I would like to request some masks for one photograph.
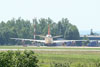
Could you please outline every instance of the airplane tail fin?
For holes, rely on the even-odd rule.
[[[50,27],[48,23],[48,35],[50,35]]]

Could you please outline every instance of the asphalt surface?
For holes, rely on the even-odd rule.
[[[93,51],[91,52],[96,51],[100,51],[100,50],[94,50],[82,49],[0,49],[0,51],[6,51],[10,50],[14,51],[18,50],[22,51],[27,50],[40,51]]]

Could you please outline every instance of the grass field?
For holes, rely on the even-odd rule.
[[[52,52],[50,51],[46,51],[42,52],[44,51],[40,52],[42,51],[36,51],[38,52],[34,52],[38,55],[39,62],[39,66],[42,67],[100,67],[100,52],[91,52],[85,51],[87,52],[75,51],[56,51]]]
[[[35,51],[36,56],[37,56],[39,61],[38,65],[41,67],[100,67],[100,51],[70,51],[70,50],[74,50],[72,49],[77,50],[100,50],[100,48],[98,47],[34,47],[28,46],[30,47],[15,46],[0,46],[0,49],[50,49],[54,50],[58,49],[61,51],[40,51],[42,50],[38,51]],[[69,51],[62,51],[63,49],[68,50],[69,50]]]

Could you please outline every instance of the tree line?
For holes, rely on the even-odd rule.
[[[68,22],[70,21],[66,18],[63,18],[57,22],[55,22],[50,18],[44,18],[36,19],[35,17],[31,23],[29,20],[25,20],[21,18],[15,19],[13,17],[13,19],[6,21],[8,22],[1,21],[0,24],[0,44],[2,45],[6,44],[4,45],[10,44],[15,45],[13,44],[18,44],[21,42],[19,41],[12,40],[9,38],[32,38],[33,40],[34,36],[34,24],[35,22],[36,32],[35,31],[36,35],[46,35],[48,31],[48,23],[50,26],[50,32],[52,36],[61,35],[63,35],[61,36],[65,39],[71,39],[69,40],[74,39],[72,40],[77,39],[79,39],[79,32],[76,26]],[[41,39],[40,37],[36,37],[36,39]]]

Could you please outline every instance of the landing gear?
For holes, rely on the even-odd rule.
[[[23,39],[22,42],[23,47],[27,47],[27,45],[25,45],[25,41]]]
[[[62,46],[66,46],[66,45],[65,41],[63,44],[62,42]]]
[[[56,46],[58,44],[55,43],[51,43],[53,44],[43,44],[46,46],[53,47],[51,46]]]
[[[72,41],[72,45],[70,46],[75,46],[76,45],[76,41]]]

